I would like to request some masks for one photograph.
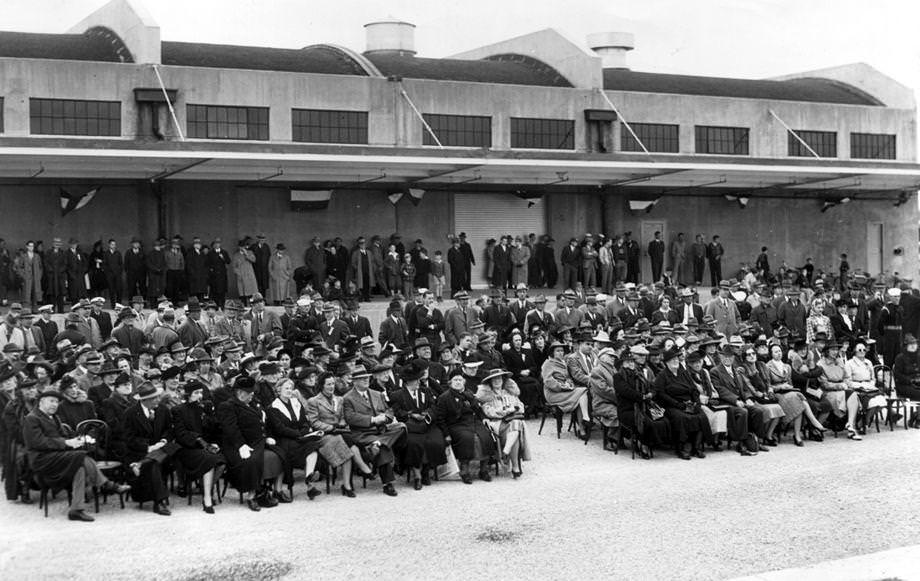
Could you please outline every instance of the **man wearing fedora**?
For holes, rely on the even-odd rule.
[[[79,248],[78,240],[74,238],[70,238],[68,242],[69,247],[66,253],[65,260],[65,267],[67,282],[68,297],[70,302],[76,302],[86,297],[87,290],[86,275],[88,271],[88,262],[86,257]],[[63,311],[62,307],[59,311]]]
[[[470,332],[475,322],[479,321],[479,314],[477,309],[469,304],[470,296],[467,291],[462,290],[452,295],[457,305],[448,310],[445,316],[444,331],[444,335],[447,341],[452,345],[457,345],[462,334]]]
[[[712,316],[715,321],[715,327],[717,331],[728,336],[735,334],[741,321],[740,314],[737,306],[735,302],[730,296],[731,284],[726,280],[719,281],[719,297],[711,301],[707,305],[705,314]]]
[[[188,287],[188,297],[200,300],[204,300],[208,293],[208,277],[209,273],[207,259],[208,249],[202,245],[200,237],[194,235],[192,247],[185,256],[185,261],[186,279]]]
[[[123,263],[126,283],[125,288],[125,296],[132,297],[136,295],[145,296],[147,288],[146,279],[146,258],[139,238],[133,237],[130,242],[131,247],[124,252]]]
[[[166,292],[167,274],[168,267],[165,248],[166,239],[161,237],[154,241],[152,250],[145,255],[145,267],[147,274],[147,280],[146,295],[153,302],[160,296]]]
[[[177,330],[178,337],[183,344],[190,347],[201,345],[206,341],[209,335],[200,322],[201,314],[201,304],[197,301],[191,301],[186,307],[186,318]]]
[[[103,309],[105,303],[105,299],[101,297],[96,297],[90,300],[90,308],[89,317],[96,321],[96,323],[99,328],[100,336],[103,341],[107,340],[111,335],[113,329],[113,325],[111,315]]]
[[[122,279],[124,270],[123,265],[123,255],[118,251],[115,239],[109,239],[104,255],[102,267],[105,275],[107,288],[109,293],[109,299],[111,306],[122,300],[123,292],[123,284]]]
[[[133,357],[137,357],[142,349],[147,343],[147,339],[143,332],[136,328],[137,320],[137,313],[131,308],[125,308],[118,312],[116,326],[112,333],[112,337],[123,347],[128,349]]]
[[[254,349],[267,334],[275,334],[280,336],[282,332],[282,327],[279,316],[276,312],[265,310],[265,300],[262,294],[257,292],[252,295],[250,300],[251,304],[251,308],[250,312],[243,316],[243,320],[250,322],[250,335],[248,340]]]
[[[383,485],[383,492],[389,496],[397,496],[393,483],[395,479],[393,465],[395,458],[394,451],[400,451],[406,436],[406,425],[396,421],[393,412],[385,402],[382,393],[369,389],[371,373],[362,366],[356,366],[351,375],[353,386],[343,397],[344,416],[352,431],[356,444],[369,448]]]
[[[386,318],[381,322],[378,335],[378,339],[381,345],[388,343],[401,349],[407,347],[408,343],[408,326],[405,320],[402,316],[402,309],[398,300],[394,299],[389,305]]]
[[[127,451],[125,460],[130,463],[130,472],[134,475],[133,494],[135,501],[142,502],[153,501],[153,512],[168,517],[171,513],[167,505],[169,491],[165,484],[162,472],[162,463],[176,452],[178,448],[172,437],[170,411],[159,403],[164,390],[147,381],[139,386],[134,396],[136,403],[126,410],[124,420],[124,433]]]
[[[130,490],[130,486],[112,482],[101,472],[95,462],[82,448],[92,440],[86,436],[74,437],[64,431],[56,415],[61,396],[57,391],[49,390],[38,394],[37,406],[23,419],[23,437],[32,471],[44,483],[52,488],[69,486],[71,490],[71,502],[68,513],[68,520],[91,522],[95,519],[86,513],[86,486],[97,487],[104,493],[122,494]]]
[[[351,335],[360,338],[368,337],[373,338],[373,333],[369,319],[359,314],[360,304],[355,300],[347,300],[345,306],[345,313],[342,319],[348,327]]]
[[[526,335],[531,334],[536,327],[548,335],[550,335],[554,332],[556,327],[554,314],[545,311],[545,307],[547,303],[546,297],[541,294],[533,298],[533,308],[527,312],[523,330]]]
[[[58,310],[62,310],[64,301],[66,294],[67,279],[66,264],[67,258],[60,238],[54,237],[52,243],[52,249],[44,254],[45,300],[56,306]],[[39,305],[33,305],[34,309]]]
[[[341,345],[350,332],[347,324],[337,318],[337,308],[332,303],[327,303],[323,308],[324,321],[320,324],[319,329],[327,348],[334,350],[337,345]]]

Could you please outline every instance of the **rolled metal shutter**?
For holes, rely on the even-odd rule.
[[[455,194],[454,201],[456,234],[465,232],[474,254],[476,261],[471,277],[471,287],[476,288],[484,288],[488,286],[485,276],[485,251],[486,241],[491,238],[497,239],[502,235],[521,236],[525,238],[531,233],[541,236],[546,231],[546,213],[543,199],[525,200],[511,194]]]

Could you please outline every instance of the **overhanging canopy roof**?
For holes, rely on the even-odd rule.
[[[0,146],[0,180],[18,183],[49,180],[143,181],[202,180],[242,183],[262,182],[274,184],[321,185],[325,187],[409,185],[432,189],[469,189],[488,186],[501,189],[550,191],[565,188],[643,188],[651,193],[712,194],[735,192],[744,195],[772,194],[813,196],[858,194],[863,198],[920,188],[920,164],[893,162],[743,158],[715,156],[674,156],[560,154],[419,148],[411,150],[376,147],[279,147],[262,145],[234,144],[218,149],[211,143],[182,143],[149,150],[132,144],[94,142],[98,147],[72,147]]]

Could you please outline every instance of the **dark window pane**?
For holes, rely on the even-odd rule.
[[[77,100],[30,99],[30,130],[35,134],[120,136],[120,102],[108,102]]]
[[[749,128],[695,126],[695,138],[696,152],[703,154],[736,155],[749,155]]]
[[[322,143],[339,143],[366,144],[368,140],[368,113],[361,111],[305,110],[293,109],[292,114],[292,136],[295,141]]]
[[[679,126],[666,124],[630,123],[630,127],[645,147],[651,152],[679,153]],[[639,152],[643,151],[639,143],[628,130],[625,124],[621,123],[621,151],[634,152]]]
[[[186,132],[190,138],[219,139],[268,140],[268,108],[201,105],[188,104],[187,109],[187,124]]]
[[[884,134],[850,133],[850,157],[854,159],[896,159],[897,155],[896,150],[896,135]]]
[[[437,136],[442,145],[449,146],[474,147],[491,147],[491,118],[482,116],[468,116],[425,114],[423,117]],[[423,128],[423,145],[437,145],[427,130]]]

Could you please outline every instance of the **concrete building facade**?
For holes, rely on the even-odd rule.
[[[913,92],[862,63],[761,81],[640,73],[621,68],[632,42],[629,35],[592,35],[594,53],[547,29],[441,60],[416,56],[409,23],[371,23],[365,53],[326,44],[295,50],[160,41],[160,29],[136,2],[114,0],[64,34],[0,33],[0,235],[16,246],[27,239],[77,236],[84,244],[111,236],[125,245],[133,234],[146,240],[176,233],[228,240],[260,232],[300,253],[310,238],[399,233],[446,250],[446,235],[458,231],[457,196],[475,195],[538,215],[519,221],[511,210],[498,233],[525,234],[517,224],[543,224],[543,231],[560,241],[589,232],[633,232],[644,246],[650,232],[720,234],[726,249],[725,265],[752,260],[765,244],[775,260],[798,264],[811,255],[819,266],[833,267],[840,252],[848,253],[853,267],[914,275],[918,265],[916,109]],[[332,191],[326,209],[303,212],[293,208],[291,190]],[[60,217],[59,190],[78,193],[101,185],[95,200],[81,210]],[[406,196],[393,205],[387,195],[411,189],[425,191],[417,206]]]

